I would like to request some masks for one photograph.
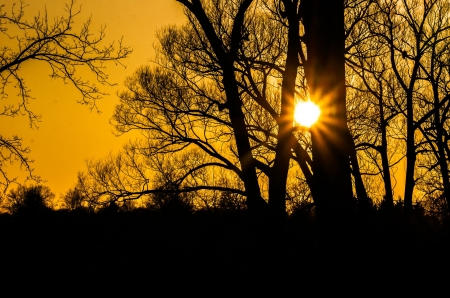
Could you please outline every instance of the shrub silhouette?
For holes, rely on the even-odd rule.
[[[162,190],[166,190],[168,192],[163,192],[165,191],[154,193],[149,195],[149,200],[146,205],[147,208],[151,210],[166,212],[183,212],[190,213],[193,211],[194,207],[191,201],[192,199],[189,193],[177,193],[177,187],[168,183],[165,185],[158,188]]]
[[[69,191],[63,196],[63,200],[65,204],[66,209],[73,210],[79,209],[82,208],[82,201],[84,200],[84,196],[81,193],[77,188],[73,188],[75,189],[69,189]]]
[[[34,214],[50,210],[52,206],[52,202],[55,196],[47,186],[39,185],[35,185],[27,186],[19,185],[16,190],[11,190],[9,194],[5,196],[2,202],[2,208],[7,210],[9,213],[18,215],[27,214]]]

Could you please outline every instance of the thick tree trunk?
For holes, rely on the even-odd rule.
[[[346,107],[345,72],[344,50],[345,46],[344,25],[344,1],[330,0],[309,0],[302,4],[305,33],[305,40],[307,47],[307,58],[306,73],[311,99],[319,105],[322,111],[322,115],[318,122],[312,129],[312,142],[313,168],[315,195],[314,200],[316,204],[318,216],[328,221],[340,220],[352,213],[352,188],[350,166],[351,145],[348,139],[349,133],[347,125]]]

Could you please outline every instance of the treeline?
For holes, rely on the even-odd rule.
[[[11,192],[17,203],[11,214],[0,214],[2,266],[7,275],[3,277],[5,291],[23,292],[58,291],[82,292],[95,290],[106,293],[145,291],[149,293],[170,287],[183,287],[183,291],[209,292],[215,289],[264,291],[282,286],[288,292],[310,295],[345,293],[417,293],[425,290],[428,294],[437,293],[446,287],[446,273],[441,271],[449,266],[448,252],[450,231],[448,223],[440,223],[435,217],[425,215],[418,207],[412,214],[405,214],[400,205],[396,206],[394,214],[380,207],[367,212],[353,223],[351,231],[337,231],[331,236],[322,232],[314,215],[314,208],[299,208],[288,217],[282,230],[275,228],[270,217],[255,216],[246,208],[223,208],[196,210],[185,205],[169,204],[155,208],[108,205],[94,210],[82,205],[72,209],[52,210],[46,200],[52,198],[46,187],[30,186]],[[275,272],[270,284],[262,288],[260,284]]]
[[[145,210],[152,212],[170,212],[192,214],[198,212],[246,212],[247,208],[244,197],[230,193],[221,193],[215,198],[205,198],[202,204],[195,204],[199,199],[184,193],[178,193],[163,187],[155,192],[137,199],[129,200],[110,200],[98,201],[96,196],[88,193],[86,189],[81,189],[79,184],[74,188],[57,198],[48,186],[39,185],[21,185],[0,197],[0,213],[16,216],[23,216],[37,214],[44,214],[57,211],[92,214],[112,214],[120,212],[139,212]],[[434,200],[428,201],[424,200],[413,205],[415,216],[425,217],[440,224],[445,224],[447,220],[446,213],[435,213]],[[370,210],[363,212],[372,212],[394,217],[403,216],[404,211],[403,202],[399,200],[394,204],[394,212],[382,202],[370,206]],[[301,201],[293,202],[288,214],[289,218],[298,214],[306,214],[313,219],[315,215],[315,204]],[[358,213],[357,208],[354,213]]]

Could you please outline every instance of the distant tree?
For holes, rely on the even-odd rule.
[[[385,46],[374,37],[370,29],[371,23],[365,17],[356,30],[358,36],[348,38],[354,43],[347,56],[347,72],[350,79],[348,91],[348,104],[350,112],[349,121],[363,171],[370,195],[374,199],[391,208],[394,206],[393,191],[393,167],[402,159],[400,151],[402,147],[399,141],[395,142],[401,131],[397,126],[395,121],[402,111],[395,103],[398,97],[402,96],[401,87],[395,84],[389,60],[389,53]],[[378,10],[372,4],[368,9],[370,15]],[[364,42],[357,42],[363,38]],[[380,184],[380,175],[382,180]]]
[[[424,145],[419,147],[418,150],[422,156],[418,163],[420,168],[426,169],[424,174],[418,182],[418,189],[423,190],[426,196],[437,196],[445,200],[447,205],[446,212],[449,213],[450,207],[450,92],[450,3],[443,1],[437,1],[434,3],[430,3],[429,16],[429,27],[425,28],[423,34],[428,36],[432,40],[426,45],[428,49],[426,53],[421,66],[421,79],[427,82],[431,92],[426,93],[427,97],[422,99],[418,102],[419,108],[423,109],[425,113],[417,122],[416,126],[424,138]],[[432,187],[421,187],[424,185]]]
[[[372,2],[370,12],[362,23],[368,33],[364,41],[354,48],[348,60],[350,68],[360,76],[360,80],[352,86],[359,89],[359,97],[363,96],[368,99],[358,108],[365,109],[365,116],[358,118],[356,122],[366,121],[366,129],[360,133],[359,148],[364,150],[366,156],[372,156],[374,168],[378,168],[385,185],[385,198],[389,206],[393,205],[391,177],[392,166],[399,160],[399,156],[404,159],[406,167],[404,195],[404,209],[412,212],[414,195],[419,199],[424,196],[415,191],[420,190],[427,196],[449,200],[450,185],[449,176],[449,140],[448,134],[449,120],[450,96],[449,82],[450,8],[448,1],[440,0],[421,1],[417,0],[381,1]],[[394,150],[397,157],[392,159]]]
[[[70,210],[78,210],[84,207],[83,203],[86,201],[86,195],[80,187],[81,186],[77,185],[73,188],[68,190],[66,194],[62,197],[63,201],[63,207]]]
[[[0,116],[13,117],[20,115],[27,115],[31,127],[36,126],[39,118],[29,108],[29,101],[32,96],[21,73],[29,61],[37,61],[50,68],[50,78],[55,79],[60,79],[66,83],[73,85],[81,94],[80,102],[96,110],[96,99],[104,95],[97,85],[86,78],[81,78],[77,71],[83,68],[88,69],[100,85],[111,85],[105,72],[106,62],[121,64],[121,60],[129,56],[131,49],[122,45],[122,38],[116,43],[105,44],[105,27],[101,28],[98,36],[92,33],[89,19],[82,25],[79,31],[74,30],[74,20],[81,11],[75,8],[76,0],[71,0],[65,6],[65,14],[52,20],[45,11],[43,15],[39,14],[30,19],[25,18],[25,10],[26,6],[22,0],[19,4],[15,3],[8,7],[4,4],[0,4],[0,36],[3,41],[0,50],[0,98],[5,99],[11,97],[8,93],[14,90],[18,93],[19,102],[6,105],[0,111]],[[32,161],[28,158],[29,148],[23,146],[21,138],[17,136],[7,137],[0,134],[0,190],[5,191],[10,183],[16,180],[7,175],[6,166],[15,162],[27,170],[29,178],[39,181],[39,177],[35,176],[30,165]]]
[[[0,207],[8,212],[12,214],[33,214],[41,212],[52,209],[54,201],[55,195],[51,191],[49,187],[41,185],[34,185],[28,186],[20,185],[15,189],[11,190],[10,193],[3,197]]]

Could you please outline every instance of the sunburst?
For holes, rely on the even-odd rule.
[[[297,103],[295,108],[294,115],[294,119],[297,124],[301,126],[310,127],[317,121],[321,113],[320,109],[317,105],[312,102],[308,100],[309,101],[301,102]]]

